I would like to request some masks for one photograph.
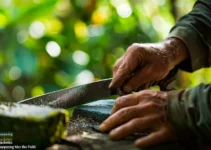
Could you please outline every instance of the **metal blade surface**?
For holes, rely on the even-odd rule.
[[[72,88],[68,88],[45,94],[37,97],[31,98],[17,102],[20,103],[30,104],[39,105],[49,105],[55,107],[64,108],[68,108],[72,107],[86,103],[102,99],[103,98],[109,97],[109,96],[117,94],[117,92],[116,91],[112,91],[108,88],[110,83],[112,79],[105,79],[99,81],[83,85],[77,86]]]

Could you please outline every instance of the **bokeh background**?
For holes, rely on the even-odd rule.
[[[195,0],[0,0],[0,101],[17,101],[52,91],[72,86],[83,84],[104,78],[108,78],[112,77],[112,67],[117,59],[123,55],[128,46],[134,43],[158,42],[162,40],[166,37],[178,18],[187,13],[192,9]],[[182,88],[191,87],[201,82],[210,82],[211,78],[211,73],[210,69],[202,69],[193,74],[184,72],[180,72],[178,76],[177,87]]]

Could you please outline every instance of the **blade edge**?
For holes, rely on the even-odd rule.
[[[106,79],[91,83],[70,88],[68,88],[49,93],[36,97],[23,100],[17,103],[31,104],[38,105],[49,105],[53,107],[66,108],[74,107],[75,106],[90,102],[104,98],[108,97],[117,93],[116,91],[111,91],[108,87],[112,79],[110,78],[111,79]]]

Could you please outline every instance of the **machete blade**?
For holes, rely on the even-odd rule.
[[[23,100],[17,103],[33,104],[36,105],[49,105],[53,107],[66,108],[68,108],[83,104],[94,101],[99,100],[103,98],[106,98],[113,95],[117,94],[117,91],[112,91],[109,89],[109,85],[112,79],[105,79],[99,81],[74,87],[70,88],[68,88],[52,92],[36,97]]]

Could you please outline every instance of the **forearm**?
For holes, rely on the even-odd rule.
[[[163,43],[165,44],[163,44],[165,48],[164,48],[167,52],[168,53],[169,63],[171,67],[171,69],[173,68],[182,62],[189,57],[188,51],[186,46],[185,45],[183,41],[178,38],[173,37],[169,37],[171,38],[167,38]]]
[[[189,57],[185,62],[180,65],[181,69],[188,71],[194,71],[201,68],[205,67],[209,67],[211,65],[210,56],[211,58],[210,52],[211,54],[211,16],[211,0],[198,0],[195,5],[192,11],[188,14],[182,17],[172,29],[169,35],[169,37],[174,37],[179,39],[183,41],[187,48],[189,53]]]
[[[168,92],[168,99],[169,97],[168,106],[168,118],[169,120],[172,124],[180,137],[188,137],[195,138],[202,141],[206,143],[210,143],[211,141],[211,103],[211,86],[210,84],[204,85],[206,84],[201,84],[193,88],[185,90]]]

